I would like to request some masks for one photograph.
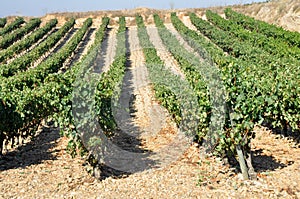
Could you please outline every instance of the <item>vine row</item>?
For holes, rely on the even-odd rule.
[[[32,45],[43,37],[51,30],[55,27],[58,21],[56,20],[58,19],[53,19],[49,21],[44,27],[40,28],[31,34],[27,37],[15,43],[7,48],[0,51],[0,63],[3,62],[7,61],[7,60],[12,58],[21,52],[26,49],[29,49]]]
[[[272,37],[283,42],[287,43],[291,46],[295,46],[300,47],[300,35],[298,32],[294,32],[288,31],[280,27],[273,24],[269,24],[269,23],[257,20],[253,18],[234,11],[230,8],[226,8],[225,11],[226,18],[227,18],[242,26],[246,29],[254,32],[258,32],[263,34],[269,37]]]
[[[8,24],[3,28],[0,30],[0,36],[4,36],[9,33],[16,29],[18,29],[24,22],[25,24],[25,22],[24,18],[20,17],[17,17],[14,21],[9,24]]]
[[[72,19],[67,22],[56,32],[52,34],[44,41],[28,53],[24,54],[24,55],[13,60],[11,63],[7,64],[1,64],[0,67],[0,77],[9,77],[14,75],[19,72],[21,72],[29,68],[33,62],[37,60],[41,56],[52,48],[74,25],[76,20]]]
[[[4,49],[11,45],[16,41],[20,39],[25,35],[29,33],[38,27],[41,23],[41,19],[37,18],[33,19],[31,19],[26,25],[21,28],[18,29],[11,34],[9,34],[4,37],[0,40],[0,49]]]

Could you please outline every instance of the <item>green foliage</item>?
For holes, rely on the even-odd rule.
[[[126,24],[125,17],[121,17],[119,20],[119,28],[117,36],[117,46],[115,60],[111,65],[109,70],[105,73],[103,73],[101,77],[97,86],[96,95],[96,113],[99,119],[99,123],[102,129],[107,132],[111,132],[116,129],[117,125],[114,119],[112,108],[112,99],[114,94],[121,86],[122,81],[125,73],[126,63],[127,58],[126,55],[126,34],[125,36],[126,30]]]
[[[155,19],[161,38],[173,56],[178,62],[188,81],[192,86],[195,93],[197,97],[199,106],[199,124],[197,136],[199,141],[203,139],[207,133],[210,122],[211,114],[211,105],[209,91],[207,87],[207,83],[204,79],[204,74],[201,73],[200,66],[206,64],[198,60],[192,52],[188,52],[185,48],[178,48],[180,45],[179,41],[177,41],[176,37],[169,32],[164,26],[162,22],[158,23],[159,19],[156,14]],[[173,14],[171,18],[174,18]]]
[[[224,128],[224,132],[219,140],[218,150],[224,149],[228,151],[234,151],[235,146],[240,144],[244,145],[248,143],[252,137],[252,129],[255,123],[262,122],[264,120],[271,122],[274,126],[278,126],[284,128],[284,125],[291,125],[295,130],[299,128],[299,114],[297,114],[297,108],[299,92],[296,86],[299,82],[296,71],[294,65],[290,64],[290,66],[282,64],[274,59],[262,50],[253,46],[246,42],[241,42],[227,33],[221,31],[207,22],[202,20],[192,13],[190,15],[192,23],[206,36],[212,40],[207,40],[204,36],[186,27],[178,18],[174,12],[170,18],[174,26],[182,35],[193,48],[201,54],[205,54],[202,50],[196,49],[200,46],[206,50],[214,62],[220,67],[222,79],[226,88],[227,96],[227,108],[226,123]],[[287,80],[285,71],[294,71]],[[286,101],[285,95],[290,96],[292,100]],[[229,52],[229,56],[223,52]],[[272,60],[273,64],[268,65]],[[280,86],[280,91],[277,87]]]
[[[253,121],[247,115],[243,115],[242,111],[240,106],[246,98],[247,91],[245,92],[243,85],[239,85],[239,82],[237,82],[238,75],[241,69],[240,64],[235,58],[225,55],[223,51],[211,42],[201,35],[196,32],[191,30],[184,25],[178,18],[175,13],[172,13],[171,18],[172,22],[174,26],[182,35],[185,39],[206,61],[210,62],[210,59],[218,65],[220,69],[220,74],[221,78],[226,90],[227,96],[226,100],[227,106],[226,120],[223,132],[219,134],[218,142],[216,146],[216,151],[222,153],[226,150],[228,152],[235,152],[235,146],[240,144],[245,145],[249,140],[244,139],[244,135],[251,131],[253,127]],[[191,14],[192,23],[195,16]],[[238,95],[242,93],[245,93],[240,96],[245,96],[242,98]],[[252,84],[246,84],[250,86]],[[250,97],[249,100],[253,100]],[[255,119],[259,120],[259,117]]]
[[[26,49],[28,49],[35,43],[48,33],[51,30],[55,27],[58,21],[56,20],[58,19],[52,19],[43,27],[38,29],[27,37],[26,37],[15,43],[7,48],[0,51],[0,62],[2,62],[6,61],[11,58],[12,58],[21,52]]]
[[[35,131],[41,120],[48,116],[52,115],[59,110],[65,101],[61,100],[71,91],[72,86],[71,79],[67,79],[68,73],[60,75],[59,74],[50,76],[46,81],[45,78],[50,74],[56,72],[62,64],[71,54],[77,46],[91,24],[91,19],[87,19],[84,24],[66,45],[62,48],[51,58],[50,58],[35,69],[30,70],[13,77],[13,81],[2,81],[1,84],[0,97],[1,101],[0,108],[1,113],[0,129],[1,137],[8,139],[20,136],[20,135],[24,137],[31,136]],[[72,20],[70,25],[73,25],[74,20]]]
[[[294,59],[278,56],[274,56],[265,51],[261,48],[252,45],[252,42],[246,41],[239,41],[239,39],[231,36],[228,32],[223,31],[217,28],[205,21],[199,18],[194,14],[190,14],[193,23],[198,29],[202,33],[222,49],[233,57],[238,58],[234,61],[240,65],[239,69],[240,71],[236,79],[237,82],[240,89],[236,99],[242,102],[233,104],[241,111],[242,116],[255,123],[263,119],[271,123],[274,127],[278,127],[285,129],[289,126],[294,130],[299,130],[299,115],[297,112],[299,104],[299,91],[298,86],[300,82],[299,75],[299,62]],[[233,85],[227,88],[234,88]]]
[[[282,42],[284,42],[288,43],[291,47],[295,46],[300,47],[300,36],[299,32],[293,32],[285,30],[281,27],[261,21],[255,19],[250,17],[234,11],[230,8],[226,8],[228,9],[225,9],[225,14],[227,18],[242,26],[246,29],[255,32],[261,33],[267,36],[268,37],[272,37]]]
[[[6,25],[7,21],[7,19],[5,18],[0,18],[0,28],[2,28]]]
[[[136,16],[136,21],[138,28],[138,35],[141,47],[143,48],[143,52],[145,57],[146,65],[150,73],[150,79],[152,76],[152,82],[156,81],[153,79],[155,71],[163,72],[161,71],[164,70],[163,62],[157,54],[156,50],[152,43],[150,41],[149,37],[147,33],[146,26],[144,25],[143,18],[140,16]],[[175,93],[171,91],[172,90],[166,86],[168,85],[163,85],[159,84],[155,83],[157,84],[154,84],[155,96],[168,111],[178,125],[180,124],[181,120],[181,116],[180,105]],[[165,73],[164,77],[167,78],[175,78],[175,75],[168,77]]]
[[[61,27],[58,31],[53,34],[52,34],[44,41],[35,48],[28,53],[22,56],[15,59],[10,63],[8,64],[4,64],[0,65],[0,76],[7,77],[13,76],[13,75],[17,73],[25,70],[29,68],[31,64],[39,58],[45,53],[49,51],[74,25],[76,20],[72,19],[71,20],[65,23],[63,27]],[[26,74],[26,72],[21,74],[21,75]],[[15,77],[10,78],[15,80]],[[55,55],[51,57],[54,57],[58,55]],[[57,56],[61,58],[61,55]],[[49,59],[46,62],[50,62],[52,61],[48,61]],[[75,46],[73,45],[73,50]],[[46,65],[42,63],[41,65]],[[62,52],[62,50],[59,51]],[[30,76],[32,76],[31,73]]]
[[[285,42],[281,40],[276,39],[272,37],[269,37],[263,34],[255,32],[251,32],[248,30],[244,29],[244,27],[235,23],[235,22],[231,20],[227,20],[209,10],[206,11],[206,16],[209,22],[213,23],[214,25],[223,30],[226,31],[227,34],[237,38],[241,42],[247,42],[247,46],[249,44],[258,47],[263,50],[268,54],[271,54],[270,58],[275,59],[285,59],[287,63],[295,62],[299,64],[300,49],[295,46],[290,46]],[[258,51],[253,51],[258,54],[262,54],[262,50]]]
[[[4,36],[14,30],[18,28],[24,23],[25,23],[24,19],[21,17],[17,17],[13,22],[7,25],[3,28],[0,31],[0,36]]]
[[[150,79],[153,84],[155,92],[155,96],[168,111],[175,121],[179,127],[181,131],[185,133],[188,136],[195,136],[198,126],[198,112],[197,95],[194,93],[192,88],[188,81],[183,80],[178,76],[174,74],[168,69],[165,67],[163,62],[157,54],[157,52],[154,46],[150,41],[148,33],[141,16],[137,16],[136,20],[138,27],[138,35],[140,44],[143,49],[144,54],[147,68],[149,73]],[[158,17],[154,15],[156,24],[159,24],[163,25]],[[166,31],[162,29],[158,29],[160,34],[160,31],[165,32]],[[164,37],[168,37],[170,35],[164,35]]]
[[[95,35],[96,35],[94,42],[90,47],[86,55],[82,59],[82,60],[74,65],[68,70],[63,74],[63,78],[61,73],[58,77],[54,76],[55,77],[48,78],[48,81],[53,81],[52,78],[58,79],[62,78],[68,80],[69,84],[67,85],[69,89],[65,96],[60,100],[58,111],[54,117],[61,129],[61,133],[69,138],[69,143],[67,148],[71,155],[74,156],[79,153],[80,155],[84,155],[86,151],[85,147],[84,147],[79,133],[77,129],[75,124],[73,112],[74,106],[73,102],[74,98],[78,91],[74,91],[74,88],[76,88],[76,85],[74,85],[76,79],[79,78],[91,69],[91,67],[94,63],[99,53],[99,49],[103,40],[105,36],[105,32],[109,23],[109,18],[103,17],[101,26],[98,29]],[[81,95],[79,90],[79,96]],[[84,103],[86,101],[81,101]]]
[[[11,45],[14,42],[20,39],[26,34],[27,34],[39,26],[41,22],[41,19],[37,18],[33,19],[32,19],[23,27],[18,29],[11,34],[9,34],[2,38],[2,40],[0,40],[0,49],[4,49]]]
[[[216,121],[212,120],[213,105],[215,98],[211,93],[212,84],[201,68],[216,64],[219,74],[210,73],[220,76],[226,90],[226,121],[219,135],[215,148],[217,152],[229,151],[235,153],[235,147],[239,145],[247,146],[253,136],[252,132],[254,125],[264,121],[285,130],[290,127],[295,131],[299,130],[300,124],[300,78],[299,50],[300,42],[299,33],[290,32],[269,24],[261,22],[235,12],[226,8],[225,13],[230,20],[225,20],[211,11],[206,12],[208,22],[197,17],[194,13],[189,14],[191,21],[202,34],[192,30],[185,26],[175,13],[171,14],[172,24],[183,37],[203,58],[204,62],[198,61],[194,54],[186,50],[165,26],[163,22],[158,16],[154,14],[154,20],[160,36],[167,49],[177,61],[179,66],[184,73],[186,82],[165,68],[164,64],[150,40],[142,16],[136,16],[136,21],[138,28],[138,38],[143,49],[147,67],[155,92],[155,96],[169,112],[179,126],[197,118],[197,138],[200,142],[207,134],[211,125]],[[83,155],[87,151],[81,138],[80,128],[89,125],[93,115],[83,115],[83,121],[79,126],[75,126],[73,95],[77,95],[78,99],[82,99],[78,106],[93,109],[101,127],[107,134],[113,131],[117,126],[112,110],[112,100],[115,94],[119,94],[126,67],[127,56],[126,51],[126,24],[124,16],[119,19],[119,28],[117,39],[116,57],[108,72],[104,73],[94,82],[83,82],[79,85],[75,84],[79,78],[92,70],[110,19],[104,16],[101,26],[96,33],[94,44],[90,46],[86,56],[64,73],[57,73],[64,63],[72,54],[92,24],[92,19],[87,19],[84,24],[62,48],[35,68],[29,70],[30,65],[56,44],[75,24],[74,18],[68,21],[56,32],[52,34],[43,42],[28,53],[7,64],[3,63],[13,57],[39,40],[57,25],[57,20],[52,20],[43,27],[33,32],[41,23],[40,19],[33,19],[20,29],[24,19],[18,18],[0,30],[0,34],[3,38],[0,42],[0,48],[5,48],[0,53],[0,121],[0,147],[4,139],[9,139],[21,136],[26,137],[33,135],[40,121],[48,116],[52,116],[61,128],[61,132],[69,138],[68,148],[72,156],[79,154]],[[196,101],[198,110],[190,110],[184,109],[186,101],[192,102],[185,94],[191,92]],[[95,84],[95,104],[91,104],[83,98],[89,94],[90,84]],[[90,147],[98,145],[102,141],[97,137],[92,137],[88,141]],[[5,25],[6,19],[0,19],[0,27]],[[73,94],[74,88],[81,88],[77,93]],[[27,37],[21,38],[29,32],[33,33]],[[183,129],[188,131],[188,125]],[[189,114],[191,118],[184,118]]]

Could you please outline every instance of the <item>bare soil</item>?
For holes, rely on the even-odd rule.
[[[220,159],[213,157],[206,157],[200,158],[198,145],[193,145],[175,162],[161,169],[153,169],[140,172],[121,178],[108,177],[101,181],[97,180],[89,175],[83,167],[84,161],[78,157],[73,159],[66,152],[67,139],[60,137],[57,129],[45,127],[43,132],[33,141],[18,149],[5,155],[0,161],[0,198],[116,198],[233,198],[300,198],[300,160],[299,156],[300,148],[292,141],[280,137],[263,127],[256,127],[257,136],[253,141],[252,149],[254,153],[254,166],[259,175],[257,181],[243,181],[234,169],[223,163]]]
[[[289,198],[293,199],[300,198],[300,145],[291,139],[278,135],[265,127],[255,127],[256,137],[252,140],[253,162],[254,167],[259,176],[257,181],[244,181],[238,169],[230,166],[220,158],[205,155],[201,153],[202,149],[198,144],[190,143],[185,151],[173,160],[162,166],[152,167],[130,174],[117,176],[107,171],[106,176],[100,180],[93,177],[87,172],[85,166],[86,162],[79,157],[73,158],[66,152],[67,139],[59,136],[59,129],[50,126],[44,125],[41,132],[31,141],[15,149],[7,151],[0,159],[0,198]],[[131,129],[136,139],[122,144],[128,149],[133,149],[136,145],[147,153],[150,160],[156,160],[164,156],[167,151],[159,150],[174,141],[178,133],[178,129],[171,120],[167,113],[154,98],[154,92],[150,82],[142,51],[137,36],[137,29],[133,26],[127,30],[128,48],[130,53],[128,67],[126,71],[121,98],[122,104],[130,113],[119,119],[129,126],[121,126],[126,130]],[[175,61],[165,50],[158,35],[157,31],[153,26],[148,26],[147,30],[150,36],[151,41],[157,49],[159,55],[172,70],[184,78]],[[116,42],[115,38],[117,27],[112,27],[107,35],[106,43],[102,46],[103,52],[97,61],[100,68],[113,61]],[[247,7],[234,7],[238,10],[253,15],[260,13],[256,16],[268,20],[263,9],[274,4],[254,4]],[[296,1],[283,1],[293,6],[283,20],[287,27],[291,24],[296,30],[294,13],[298,12]],[[188,44],[182,39],[171,24],[166,24],[167,28],[172,31],[185,48],[189,48]],[[128,11],[127,16],[133,16],[137,13],[149,14],[154,10],[140,9],[135,11]],[[181,19],[192,28],[188,19],[183,12]],[[121,134],[115,142],[121,142],[129,135]],[[128,24],[134,23],[134,19],[130,17],[126,19]],[[126,14],[125,10],[122,14],[116,12],[108,16]],[[61,25],[65,21],[65,17],[61,17]],[[147,18],[149,23],[153,23],[152,18]],[[48,15],[48,19],[57,15]],[[159,153],[163,156],[150,155]],[[80,18],[78,25],[84,20]],[[102,22],[97,17],[97,23]],[[78,15],[79,18],[87,16]],[[88,14],[93,17],[93,12]],[[169,20],[168,14],[165,19]],[[255,8],[259,12],[254,12]],[[163,10],[160,14],[164,14]]]
[[[158,31],[155,25],[148,25],[147,28],[147,30],[150,40],[154,46],[156,50],[158,55],[162,60],[165,64],[165,66],[171,70],[174,74],[178,75],[183,78],[185,77],[184,73],[181,71],[175,58],[171,55],[163,44],[161,39],[158,33]]]
[[[103,68],[103,72],[107,72],[114,59],[116,54],[117,36],[118,26],[114,26],[110,31],[108,37],[105,38],[103,42],[107,47],[106,52],[104,52],[104,55],[103,60],[105,60],[104,63]]]
[[[137,27],[129,27],[128,33],[129,49],[130,54],[129,59],[129,66],[126,71],[120,100],[124,105],[124,109],[131,109],[131,114],[121,123],[130,124],[127,120],[131,121],[137,132],[130,130],[130,134],[135,134],[140,141],[140,147],[147,151],[147,158],[151,163],[151,164],[157,168],[168,162],[167,158],[170,154],[166,154],[167,150],[163,149],[169,145],[169,144],[173,142],[177,135],[178,130],[176,126],[172,121],[168,113],[155,99],[155,95],[151,84],[143,53],[139,43],[137,32]]]
[[[82,40],[77,47],[70,57],[70,58],[65,61],[64,66],[66,68],[70,67],[71,66],[82,58],[88,51],[90,47],[93,43],[95,38],[96,29],[94,28],[89,28],[89,29],[84,36]]]
[[[111,26],[113,27],[109,27],[105,34],[103,41],[99,50],[100,52],[97,57],[95,62],[94,69],[95,72],[100,72],[98,73],[106,72],[109,70],[110,66],[113,62],[115,58],[116,54],[115,50],[116,52],[117,38],[116,40],[117,34],[118,26]]]

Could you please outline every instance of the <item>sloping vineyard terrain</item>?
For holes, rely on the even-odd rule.
[[[225,7],[221,13],[213,11],[173,12],[125,13],[94,18],[87,17],[45,18],[24,19],[18,16],[15,20],[0,19],[0,198],[7,198],[156,198],[300,198],[300,160],[298,155],[300,151],[300,77],[299,70],[300,34],[254,19]]]

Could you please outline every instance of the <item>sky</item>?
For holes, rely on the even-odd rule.
[[[266,0],[199,0],[126,0],[110,0],[106,1],[94,0],[1,0],[0,17],[15,15],[28,16],[42,16],[48,13],[59,12],[82,12],[87,11],[108,10],[131,9],[139,7],[145,7],[161,9],[168,9],[172,7],[175,8],[203,8],[213,6],[220,6],[236,4],[245,4],[255,2],[262,2]]]

